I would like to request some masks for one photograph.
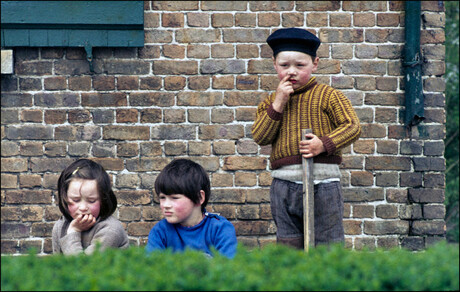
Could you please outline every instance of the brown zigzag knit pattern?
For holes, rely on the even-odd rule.
[[[275,169],[285,165],[302,163],[299,149],[302,129],[309,129],[321,139],[326,149],[324,153],[315,157],[313,162],[320,163],[330,163],[341,164],[341,149],[349,145],[358,139],[361,133],[361,128],[359,120],[349,100],[342,92],[324,84],[318,84],[313,76],[306,85],[298,89],[293,93],[285,107],[283,113],[276,112],[272,106],[275,96],[274,92],[258,106],[256,118],[252,128],[253,139],[260,145],[267,145],[272,144],[272,150],[270,158],[271,168]]]

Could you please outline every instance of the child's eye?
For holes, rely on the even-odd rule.
[[[78,198],[71,198],[69,199],[73,202],[77,202],[76,203],[80,201],[80,199]]]

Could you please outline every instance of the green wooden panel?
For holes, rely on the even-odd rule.
[[[10,29],[2,31],[1,47],[27,46],[36,47],[83,47],[89,45],[92,47],[105,47],[109,46],[118,47],[142,47],[144,34],[143,31],[119,30],[45,30],[31,29]]]
[[[109,46],[126,47],[140,47],[144,46],[143,9],[143,1],[1,1],[1,47],[25,46],[44,47],[63,47],[67,46],[76,47],[105,47]]]
[[[88,44],[94,47],[104,47],[108,46],[107,37],[107,31],[103,30],[69,30],[69,46],[73,47],[84,46]]]
[[[2,33],[4,37],[5,44],[8,44],[8,46],[30,46],[29,37],[29,30],[25,29],[17,29],[3,30],[2,28]],[[2,47],[6,47],[5,46],[2,42]]]
[[[110,46],[123,47],[136,47],[143,46],[144,38],[144,32],[142,31],[126,30],[108,30],[108,43],[112,45]]]
[[[55,47],[64,47],[69,46],[69,31],[67,30],[48,30],[48,42],[47,46]]]
[[[43,40],[48,40],[48,33],[46,29],[37,29],[33,30],[33,34],[32,32],[31,34],[29,29],[29,46],[40,46],[43,42]]]
[[[75,25],[79,24],[102,25],[114,25],[118,26],[125,25],[143,25],[143,1],[1,1],[1,21],[2,25],[53,24]]]

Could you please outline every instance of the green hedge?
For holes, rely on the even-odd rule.
[[[80,255],[76,256],[38,256],[31,253],[25,256],[1,256],[1,290],[8,290],[129,290],[133,291],[148,290],[222,290],[227,291],[236,290],[261,291],[284,290],[334,290],[339,291],[358,290],[391,291],[398,290],[439,291],[459,289],[459,246],[441,242],[423,251],[416,252],[395,248],[390,250],[360,251],[349,250],[337,245],[312,249],[307,253],[277,245],[269,245],[261,249],[248,249],[239,245],[236,257],[231,260],[218,255],[211,259],[196,251],[187,251],[183,253],[159,252],[146,255],[143,248],[133,247],[126,250],[107,250],[103,252],[97,252],[91,256]]]

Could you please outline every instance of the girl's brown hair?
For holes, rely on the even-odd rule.
[[[62,172],[58,181],[58,197],[59,209],[68,221],[73,221],[68,209],[68,201],[67,192],[70,182],[74,179],[96,180],[101,204],[99,216],[102,221],[112,215],[116,209],[117,205],[117,199],[112,189],[109,175],[101,165],[89,159],[79,159],[71,164],[65,169]]]

